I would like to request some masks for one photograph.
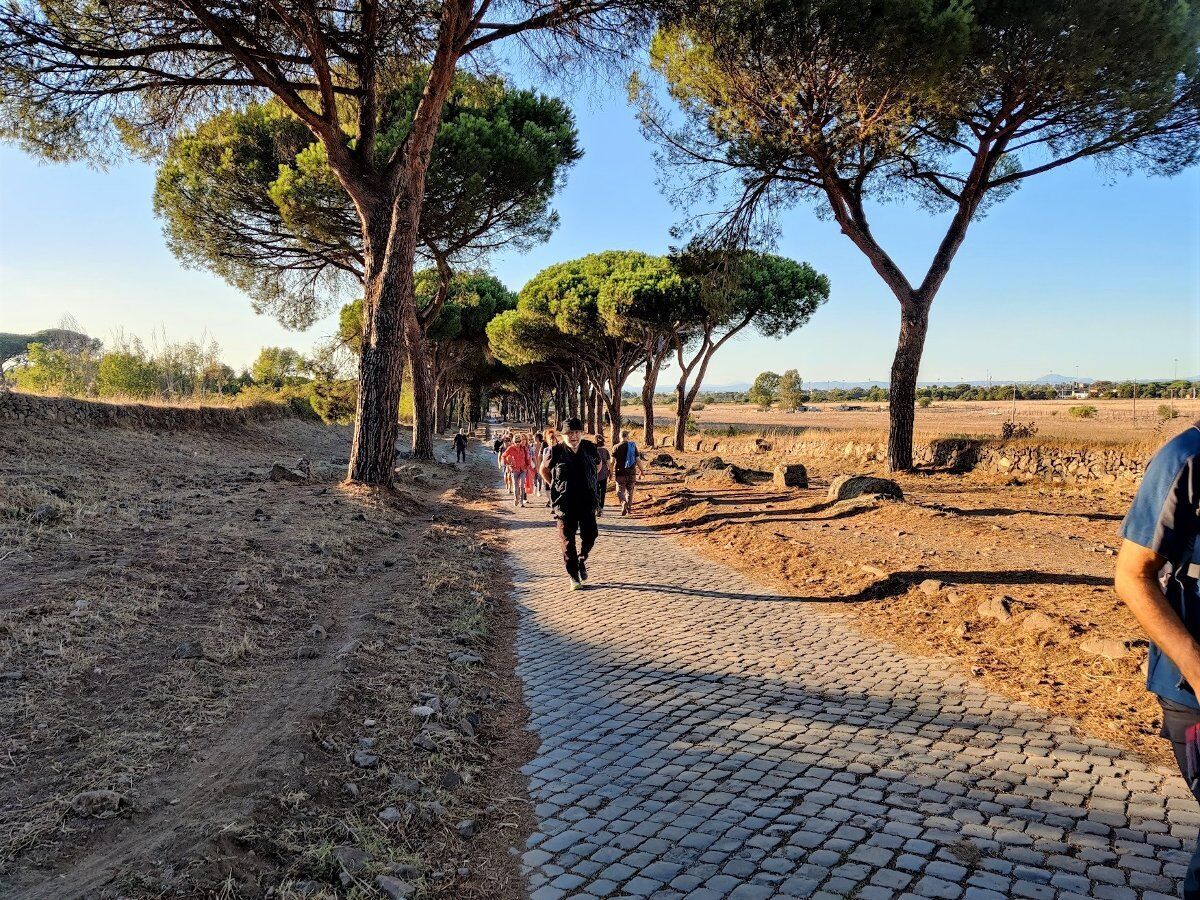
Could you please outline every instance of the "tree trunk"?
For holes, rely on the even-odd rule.
[[[687,409],[686,404],[686,372],[678,382],[675,389],[676,397],[676,416],[673,447],[678,451],[683,451],[686,432]]]
[[[351,481],[383,486],[391,485],[398,432],[398,413],[404,366],[405,351],[398,307],[394,294],[397,286],[385,269],[367,280],[364,299],[364,332],[359,367],[359,380],[354,431],[347,478]]]
[[[648,356],[646,363],[646,376],[642,389],[642,400],[644,419],[643,440],[646,447],[653,448],[656,442],[654,408],[654,394],[658,375],[661,364],[661,359],[656,359],[652,356]]]
[[[916,297],[902,304],[901,326],[897,347],[891,371],[889,406],[888,466],[891,471],[908,471],[913,466],[913,434],[915,414],[916,390],[919,368],[928,327],[928,304]]]
[[[610,398],[605,398],[608,411],[610,434],[614,436],[619,436],[622,425],[622,385],[618,383],[618,378],[614,377],[610,379]]]
[[[446,426],[445,421],[445,403],[442,386],[439,379],[431,379],[433,383],[433,431],[435,435],[443,434]]]
[[[478,382],[472,381],[468,389],[466,415],[472,428],[482,420],[482,392]]]

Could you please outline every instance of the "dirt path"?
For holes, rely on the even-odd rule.
[[[541,750],[528,768],[538,824],[523,856],[535,900],[621,896],[676,898],[861,897],[1125,897],[1161,900],[1176,892],[1200,818],[1181,778],[1108,743],[1078,735],[1070,724],[986,690],[932,661],[850,628],[845,618],[753,581],[635,520],[603,518],[588,591],[569,592],[545,508],[521,510],[504,507],[520,608],[519,670]]]
[[[386,495],[340,486],[347,434],[341,429],[285,421],[224,433],[161,434],[133,429],[0,428],[0,549],[13,573],[0,590],[0,896],[25,898],[302,897],[382,896],[382,883],[430,898],[508,898],[520,896],[520,875],[509,851],[526,820],[520,775],[522,710],[512,674],[509,614],[500,603],[508,583],[485,489],[493,470],[436,463],[399,466],[400,494]],[[273,482],[267,476],[274,460],[293,465],[301,455],[312,463],[312,480]],[[74,810],[71,800],[86,791],[112,791],[118,809]]]

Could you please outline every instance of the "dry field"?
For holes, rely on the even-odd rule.
[[[401,465],[402,492],[387,496],[342,487],[348,430],[286,420],[236,429],[163,433],[127,428],[0,426],[0,885],[3,897],[346,897],[376,895],[376,884],[401,893],[403,882],[426,897],[503,898],[519,896],[519,877],[508,847],[521,843],[528,814],[517,770],[528,754],[511,647],[512,617],[501,540],[477,486],[484,481],[448,464]],[[312,461],[312,480],[272,482],[267,476],[274,461],[294,466],[300,456]]]
[[[1070,440],[1091,444],[1109,443],[1157,445],[1200,418],[1200,400],[1138,400],[1135,419],[1132,400],[1017,401],[1015,417],[1018,422],[1033,422],[1038,428],[1037,438]],[[751,404],[709,404],[692,417],[703,427],[721,424],[736,424],[769,429],[775,427],[805,427],[887,433],[887,406],[860,402],[863,409],[855,411],[838,411],[835,404],[816,404],[812,412],[790,413],[774,410],[764,413]],[[959,434],[978,436],[998,436],[1003,422],[1012,416],[1012,404],[1003,402],[946,401],[916,411],[916,430],[919,437],[931,438]],[[1069,413],[1070,406],[1095,405],[1098,414],[1092,419],[1073,418]],[[1163,423],[1157,415],[1157,407],[1164,403],[1172,406],[1179,412],[1179,417]],[[656,417],[662,417],[662,423],[673,422],[673,408],[656,408]],[[639,414],[640,406],[632,403],[627,411],[632,417]]]
[[[1057,485],[978,474],[915,473],[900,476],[906,502],[863,499],[830,504],[825,497],[830,480],[854,464],[840,458],[801,460],[809,467],[810,488],[778,489],[761,477],[746,485],[732,484],[721,474],[686,477],[683,471],[651,467],[641,514],[715,558],[810,601],[824,612],[847,617],[853,626],[885,638],[910,651],[946,658],[957,668],[1007,696],[1079,720],[1087,731],[1131,747],[1156,763],[1171,760],[1156,732],[1158,708],[1143,688],[1144,635],[1111,588],[1118,525],[1130,497],[1114,488]],[[777,453],[755,451],[752,438],[721,440],[717,451],[724,459],[751,469],[770,471],[779,460]],[[684,466],[694,466],[705,453],[674,454]],[[1095,652],[1101,647],[1121,658],[1111,659]],[[987,612],[1003,608],[998,620]]]

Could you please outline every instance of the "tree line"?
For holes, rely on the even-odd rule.
[[[373,485],[391,482],[402,385],[411,384],[415,456],[429,458],[439,407],[434,332],[456,276],[499,248],[538,240],[555,225],[548,198],[579,152],[566,108],[533,92],[514,92],[489,70],[508,45],[522,48],[539,72],[631,64],[649,37],[649,67],[630,83],[645,131],[658,144],[692,238],[656,279],[661,263],[602,253],[539,274],[494,329],[519,370],[512,396],[533,397],[555,378],[560,396],[594,394],[619,423],[622,378],[643,367],[652,394],[657,372],[669,356],[680,369],[679,395],[693,401],[708,361],[727,334],[727,319],[672,320],[672,277],[696,285],[697,302],[756,288],[755,272],[774,279],[764,248],[777,235],[774,211],[798,202],[812,202],[858,248],[900,305],[900,331],[890,379],[889,465],[909,469],[918,374],[932,305],[974,221],[1033,176],[1085,159],[1171,175],[1197,159],[1200,18],[1193,4],[1135,0],[946,3],[909,0],[866,5],[838,0],[532,0],[437,0],[433,3],[284,0],[156,3],[13,0],[0,7],[0,135],[49,160],[109,159],[130,150],[162,161],[155,199],[173,248],[183,259],[212,268],[250,294],[256,306],[296,325],[360,296],[354,438],[348,478]],[[911,281],[872,229],[871,205],[884,200],[913,201],[945,218],[945,230],[924,271]],[[611,285],[606,293],[570,292],[575,277]],[[436,271],[434,290],[420,288],[418,272]],[[626,279],[650,281],[645,291],[617,288]],[[649,298],[661,298],[664,310],[643,316]],[[547,341],[527,355],[531,333]]]
[[[0,334],[0,374],[5,384],[36,393],[116,400],[284,402],[303,415],[332,423],[352,422],[354,410],[354,387],[343,362],[331,359],[331,347],[320,347],[309,357],[289,347],[263,347],[250,365],[239,372],[221,360],[219,345],[213,340],[185,341],[156,340],[150,348],[137,336],[118,335],[109,345],[86,334],[73,325],[29,334]]]

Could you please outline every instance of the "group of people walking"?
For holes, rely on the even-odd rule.
[[[587,439],[581,419],[569,418],[563,424],[561,433],[552,426],[532,434],[511,431],[497,437],[493,443],[498,465],[515,506],[526,507],[530,497],[545,498],[545,506],[551,509],[561,543],[565,567],[573,589],[582,588],[588,579],[587,561],[598,536],[597,518],[604,514],[610,480],[615,481],[621,516],[632,513],[637,476],[644,473],[643,458],[628,431],[621,431],[621,441],[610,450],[601,431]]]

